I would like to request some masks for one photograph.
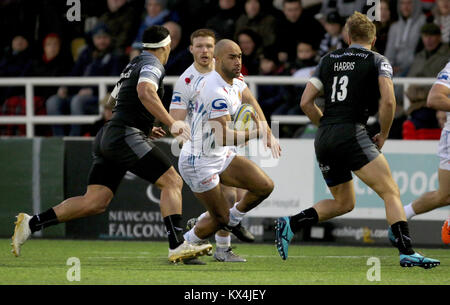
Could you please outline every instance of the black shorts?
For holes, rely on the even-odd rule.
[[[172,166],[170,160],[151,141],[143,132],[138,129],[124,125],[108,123],[98,132],[94,142],[93,153],[93,163],[89,174],[88,185],[97,184],[107,186],[115,193],[120,182],[128,170],[149,182],[154,183]]]
[[[329,187],[335,186],[346,182],[352,180],[352,171],[358,170],[376,158],[380,153],[377,147],[372,141],[364,125],[360,124],[347,123],[345,124],[337,124],[321,126],[318,130],[315,139],[315,147],[316,157],[319,164],[319,167],[326,182]]]

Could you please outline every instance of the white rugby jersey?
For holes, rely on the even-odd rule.
[[[187,109],[187,115],[185,120],[189,125],[192,118],[192,114],[194,105],[194,101],[198,93],[198,88],[199,84],[205,77],[211,73],[211,71],[206,73],[200,73],[195,67],[193,63],[191,66],[186,69],[184,73],[180,76],[175,84],[174,88],[171,102],[170,109]]]
[[[450,60],[441,72],[438,74],[437,79],[435,82],[435,84],[440,84],[450,88]],[[446,112],[447,114],[447,119],[446,124],[443,128],[449,131],[450,131],[450,112]]]
[[[216,145],[213,133],[208,123],[209,120],[230,114],[232,117],[242,103],[242,93],[247,86],[242,75],[233,79],[233,85],[228,84],[216,71],[212,71],[199,83],[197,92],[192,100],[192,114],[190,122],[191,134],[191,139],[183,145],[182,151],[198,157],[205,156],[213,157],[215,156],[219,157],[225,155],[227,151],[226,147]]]

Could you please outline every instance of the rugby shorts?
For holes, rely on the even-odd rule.
[[[450,171],[450,131],[444,128],[442,131],[439,143],[438,154],[440,158],[440,163],[439,168],[441,169]]]
[[[107,186],[115,193],[121,180],[128,170],[136,175],[154,184],[172,165],[170,161],[161,151],[141,130],[135,128],[120,124],[109,122],[97,133],[94,143],[93,152],[93,163],[89,173],[88,184],[90,185],[97,184]]]
[[[376,158],[380,153],[377,147],[372,141],[364,125],[352,123],[344,123],[342,124],[336,124],[320,126],[315,138],[315,147],[316,157],[321,171],[327,185],[332,187],[346,182],[352,180],[352,171],[358,170]]]
[[[210,190],[217,186],[220,182],[220,174],[225,171],[236,155],[236,150],[233,148],[228,148],[226,152],[223,156],[216,157],[200,156],[195,156],[181,150],[181,152],[178,165],[179,171],[183,179],[193,192],[198,193],[202,193]]]

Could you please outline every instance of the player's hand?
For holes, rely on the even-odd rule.
[[[385,142],[387,137],[382,136],[380,133],[379,133],[372,137],[372,139],[373,143],[377,146],[380,151]]]
[[[191,139],[190,135],[191,131],[189,126],[183,121],[178,120],[173,123],[170,127],[170,131],[171,133],[180,144],[182,144]]]
[[[281,155],[281,147],[278,140],[274,137],[272,133],[270,131],[270,135],[267,136],[267,141],[266,146],[270,148],[272,153],[272,157],[278,159]]]
[[[163,137],[167,134],[166,133],[162,127],[153,127],[150,136],[148,137],[152,140],[158,139]]]

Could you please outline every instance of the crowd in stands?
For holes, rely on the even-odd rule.
[[[207,27],[215,31],[218,39],[226,38],[235,40],[242,49],[242,74],[247,75],[310,77],[323,54],[347,46],[344,28],[346,18],[356,10],[366,13],[370,8],[365,0],[164,0],[81,0],[81,21],[69,21],[66,14],[70,7],[65,1],[55,0],[28,1],[24,0],[8,0],[0,2],[0,21],[2,28],[10,30],[0,32],[0,77],[118,76],[130,59],[139,54],[143,30],[152,25],[163,25],[169,29],[172,40],[172,51],[166,67],[166,75],[179,75],[193,62],[189,49],[189,36],[195,29]],[[379,21],[375,21],[377,29],[377,39],[374,49],[388,58],[394,68],[394,77],[435,77],[450,59],[450,0],[381,0]],[[396,84],[397,112],[390,138],[435,138],[441,125],[440,114],[427,107],[425,101],[430,86],[410,86],[405,90]],[[35,114],[62,115],[98,114],[100,101],[97,87],[34,87]],[[305,86],[259,85],[258,90],[259,101],[266,115],[302,114],[298,102]],[[25,114],[25,87],[0,87],[0,115]],[[36,128],[37,135],[74,136],[93,135],[92,126],[68,125]],[[0,127],[0,135],[24,135],[24,126],[4,126]],[[300,131],[287,128],[283,131],[286,136],[302,136]],[[170,103],[171,88],[166,85],[165,106]],[[410,100],[408,109],[402,108],[404,97]],[[421,129],[432,130],[424,136],[417,134]]]

